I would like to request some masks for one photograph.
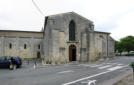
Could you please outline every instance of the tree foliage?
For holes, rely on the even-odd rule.
[[[122,53],[124,49],[121,42],[117,41],[115,41],[115,52],[118,51],[120,53]]]
[[[125,52],[126,50],[129,54],[129,52],[134,50],[134,36],[128,36],[123,38],[119,41],[121,42]]]
[[[115,51],[119,50],[117,51],[120,53],[124,51],[127,51],[129,54],[130,51],[134,51],[134,36],[126,36],[128,37],[121,38],[120,41],[116,41],[115,44]]]

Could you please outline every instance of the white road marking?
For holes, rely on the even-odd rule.
[[[65,71],[57,72],[61,74],[64,73],[75,72],[72,70],[69,70]]]
[[[105,64],[109,64],[113,65],[118,63],[103,63],[98,65],[96,64],[81,64],[77,66],[82,66],[91,67],[95,67],[104,66]]]
[[[129,66],[130,65],[127,65],[123,66],[116,66],[108,69],[106,70],[112,71],[125,67]]]
[[[120,65],[124,65],[122,64],[117,64]]]
[[[106,64],[110,64],[105,66],[99,67],[98,68],[98,69],[102,69],[110,67],[113,65],[118,64],[116,63],[108,63]]]
[[[98,76],[111,72],[115,70],[117,70],[117,69],[114,69],[110,70],[97,74],[90,76],[79,79],[74,81],[62,84],[63,85],[69,85],[83,80],[92,78]],[[127,66],[123,66],[119,68],[117,68],[120,69],[128,66],[130,65],[125,65]]]
[[[107,68],[113,66],[111,65],[107,65],[105,66],[100,67],[97,69],[102,69]]]
[[[99,65],[89,66],[92,67],[98,67],[103,65],[107,63],[103,63]]]
[[[113,65],[118,63],[103,63],[99,65],[89,66],[92,67],[98,67],[103,66],[107,64],[109,64]]]
[[[82,64],[79,66],[86,66],[89,67],[97,65],[95,64]]]
[[[87,80],[89,81],[81,82],[82,83],[87,83],[87,85],[91,85],[91,84],[95,85],[96,80]]]

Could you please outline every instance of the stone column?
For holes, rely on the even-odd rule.
[[[52,53],[51,51],[52,55],[51,57],[52,59],[53,64],[54,63],[58,63],[59,61],[59,30],[52,30]],[[50,50],[49,49],[49,51],[50,51]]]
[[[90,61],[94,61],[96,57],[95,54],[95,45],[94,32],[92,30],[89,34],[90,38],[90,42],[89,55],[89,59]]]

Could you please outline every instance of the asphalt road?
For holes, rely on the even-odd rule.
[[[111,79],[115,78],[120,75],[124,74],[127,71],[132,69],[129,66],[130,62],[134,61],[134,57],[120,57],[115,59],[103,62],[88,63],[74,64],[68,64],[56,66],[43,66],[39,63],[35,69],[33,63],[29,64],[30,65],[24,64],[21,69],[12,70],[4,69],[0,69],[0,85],[94,85],[92,84],[88,84],[95,82],[95,85],[100,85],[105,82]]]

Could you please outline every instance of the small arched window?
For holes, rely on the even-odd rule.
[[[9,48],[12,49],[12,45],[13,44],[9,43]]]
[[[28,48],[27,47],[25,43],[24,45],[24,49]]]
[[[72,19],[69,24],[69,40],[71,41],[75,41],[75,23]]]

